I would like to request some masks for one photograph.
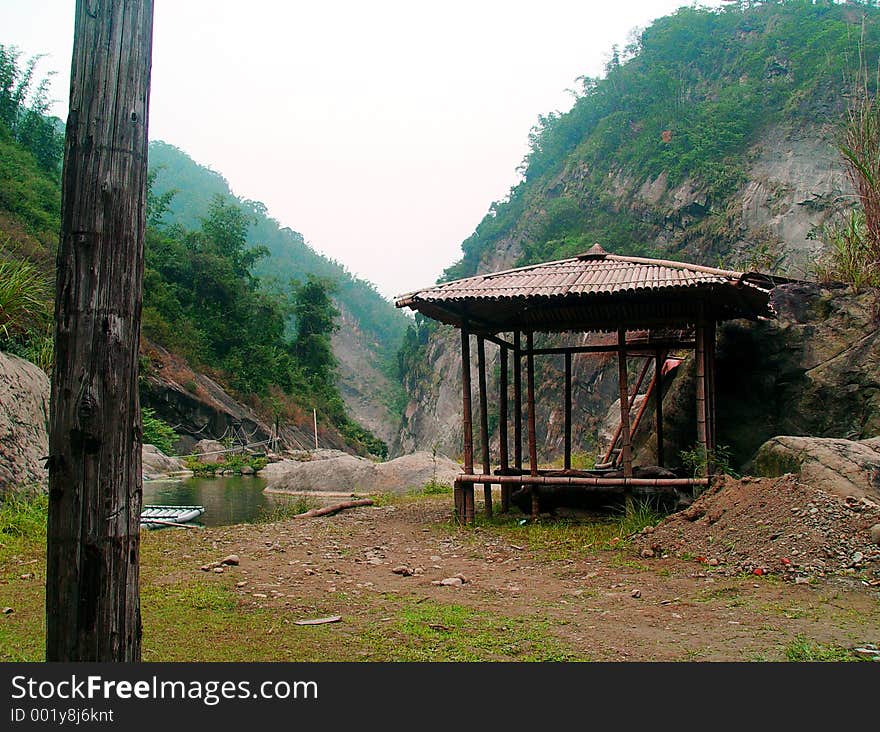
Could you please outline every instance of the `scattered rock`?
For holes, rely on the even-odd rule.
[[[445,578],[439,581],[440,586],[461,586],[464,584],[464,580],[460,577],[456,576],[454,577]]]
[[[874,544],[880,545],[880,523],[873,525],[870,529],[870,533],[871,539]]]
[[[655,555],[655,551],[650,548],[645,548],[640,551],[640,556],[644,558],[653,558]]]
[[[412,569],[404,565],[400,565],[393,568],[392,573],[404,576],[412,576],[414,573]]]
[[[245,465],[241,467],[240,472],[241,475],[254,475],[256,471],[249,465]]]
[[[240,561],[239,556],[236,554],[231,554],[219,561],[221,565],[239,566]]]
[[[223,573],[224,571],[223,567],[221,567],[217,566],[219,567],[214,567],[213,570],[214,573]]]
[[[241,588],[247,585],[247,581],[240,581],[236,583],[236,587]]]
[[[635,599],[640,599],[642,594],[640,589],[633,589],[631,593],[631,597]]]
[[[2,610],[2,614],[7,615],[12,614],[15,610],[11,607],[3,607]]]

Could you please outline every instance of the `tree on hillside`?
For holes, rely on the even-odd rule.
[[[42,56],[33,56],[22,65],[20,52],[14,47],[0,44],[0,121],[10,132],[14,140],[30,151],[43,169],[57,175],[62,145],[62,137],[56,127],[57,119],[46,116],[52,100],[48,98],[49,84],[54,72],[48,74],[37,82],[35,77],[37,65]]]
[[[293,295],[293,310],[296,326],[296,336],[294,342],[294,353],[306,376],[318,387],[333,386],[337,362],[332,350],[330,336],[338,327],[335,320],[340,313],[331,300],[332,284],[310,274],[304,283],[292,283]]]

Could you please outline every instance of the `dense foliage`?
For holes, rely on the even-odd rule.
[[[696,253],[713,264],[725,254],[727,203],[745,180],[745,152],[763,128],[773,123],[791,127],[801,118],[836,123],[845,109],[840,92],[858,69],[860,44],[873,69],[880,49],[880,13],[872,2],[863,4],[786,0],[777,2],[733,3],[716,10],[689,6],[654,22],[626,49],[614,51],[602,78],[583,78],[579,97],[570,112],[542,115],[529,137],[530,149],[521,167],[522,180],[511,190],[507,199],[496,203],[462,246],[463,258],[443,275],[450,279],[473,274],[481,258],[504,238],[515,236],[523,243],[522,264],[574,255],[599,240],[610,251],[625,247],[629,254],[677,254],[655,249],[664,222],[620,206],[620,185],[632,191],[664,174],[670,187],[689,179],[706,194],[694,231],[710,230],[715,250]],[[568,186],[557,185],[564,176]]]
[[[167,194],[150,198],[149,216],[154,225],[149,228],[145,248],[143,334],[187,357],[190,362],[202,368],[222,372],[230,386],[240,394],[277,399],[279,393],[298,403],[316,408],[350,441],[373,454],[388,454],[385,445],[350,420],[336,385],[336,362],[329,343],[338,313],[330,297],[331,285],[310,275],[303,283],[293,282],[285,294],[268,291],[253,271],[255,264],[269,253],[264,247],[251,247],[248,243],[249,216],[241,208],[218,194],[212,201],[198,230],[188,231],[179,225],[161,226],[161,217],[174,199]],[[296,336],[289,338],[287,324],[292,319]]]
[[[187,228],[195,228],[206,214],[215,196],[220,195],[231,201],[246,214],[251,224],[247,236],[248,243],[265,246],[269,254],[255,263],[254,271],[269,285],[284,292],[289,291],[289,282],[310,274],[333,285],[333,295],[336,305],[357,320],[360,329],[371,343],[373,352],[388,373],[393,373],[394,357],[409,320],[379,294],[373,285],[352,275],[342,264],[319,254],[306,243],[301,234],[281,225],[269,216],[265,206],[260,202],[234,197],[226,180],[218,173],[198,164],[176,147],[160,141],[150,143],[150,164],[156,175],[154,190],[157,196],[175,191],[169,206],[167,220]]]

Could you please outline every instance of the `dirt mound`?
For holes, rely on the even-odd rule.
[[[853,574],[860,571],[864,581],[880,584],[880,548],[872,542],[871,527],[880,523],[880,506],[866,499],[843,498],[798,481],[793,475],[787,475],[777,478],[744,478],[740,481],[725,477],[705,492],[688,508],[666,518],[655,527],[648,527],[637,540],[637,546],[644,557],[668,555],[695,559],[717,567],[718,572],[730,575],[746,572],[779,574],[788,580],[801,581],[805,578],[843,572]]]

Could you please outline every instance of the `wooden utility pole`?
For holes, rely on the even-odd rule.
[[[142,440],[138,388],[138,349],[140,333],[147,168],[147,137],[153,17],[153,0],[78,0],[76,5],[69,113],[66,134],[62,188],[62,228],[57,260],[55,358],[51,396],[46,599],[47,661],[138,661],[142,650],[139,596],[139,520],[142,496],[141,449]]]

